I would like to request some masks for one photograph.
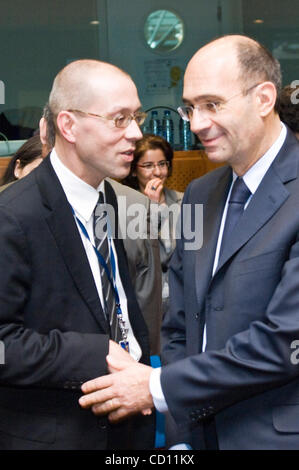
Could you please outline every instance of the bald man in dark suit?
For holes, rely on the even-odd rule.
[[[111,354],[117,361],[124,357],[133,363],[140,361],[149,363],[149,340],[147,327],[139,308],[131,281],[122,239],[115,233],[105,232],[110,255],[105,261],[108,274],[110,269],[110,290],[105,290],[105,276],[102,272],[94,230],[95,216],[100,193],[118,220],[118,206],[115,192],[110,184],[104,180],[107,176],[120,179],[128,175],[136,141],[142,137],[139,125],[144,119],[135,85],[125,72],[109,64],[92,60],[70,62],[55,78],[49,102],[55,121],[55,148],[36,170],[0,194],[0,339],[5,345],[5,364],[0,366],[0,448],[9,450],[22,449],[76,450],[137,449],[154,448],[154,417],[148,411],[146,415],[114,425],[106,418],[99,418],[89,410],[83,410],[78,403],[82,383],[91,378],[107,373],[106,356]],[[128,356],[122,346],[130,350]]]

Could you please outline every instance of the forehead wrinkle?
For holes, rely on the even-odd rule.
[[[92,107],[95,113],[104,112],[110,115],[121,112],[129,112],[129,113],[138,111],[141,107],[137,89],[132,79],[128,76],[119,74],[112,76],[107,74],[103,77],[101,77],[100,82],[95,81],[93,85],[95,90],[93,103]]]

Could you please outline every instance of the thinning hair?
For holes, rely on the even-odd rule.
[[[242,86],[244,94],[251,86],[267,81],[272,82],[276,88],[277,96],[274,108],[276,112],[278,112],[279,106],[279,97],[282,85],[281,68],[279,62],[264,45],[253,39],[247,36],[238,34],[234,35],[227,35],[214,39],[204,46],[204,48],[208,46],[227,42],[231,44],[235,47],[238,64],[240,69],[238,79]]]
[[[266,81],[272,82],[275,86],[277,94],[276,102],[274,107],[275,111],[278,111],[279,105],[279,96],[281,91],[282,81],[280,63],[271,53],[267,48],[258,42],[250,38],[244,37],[244,39],[241,37],[236,43],[237,53],[237,57],[240,68],[239,80],[247,88],[253,85]]]
[[[54,116],[50,108],[49,103],[46,103],[43,110],[43,118],[45,119],[46,123],[46,136],[47,146],[51,149],[54,147],[55,143],[55,136],[56,132],[55,127],[55,123]]]

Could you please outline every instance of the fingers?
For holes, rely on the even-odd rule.
[[[120,404],[117,398],[112,398],[102,403],[98,403],[92,406],[92,412],[96,415],[107,415],[108,413],[108,418],[111,413],[116,412],[120,406]]]
[[[152,414],[152,410],[149,408],[147,409],[145,409],[141,411],[142,415],[147,416],[147,415],[151,415]]]
[[[152,368],[146,365],[137,363],[135,360],[133,365],[128,366],[128,362],[124,361],[119,366],[124,369],[110,375],[97,378],[83,384],[82,390],[86,395],[80,397],[79,402],[80,406],[84,408],[91,408],[92,412],[97,415],[108,415],[109,419],[113,422],[121,420],[127,416],[142,412],[145,416],[151,413],[151,409],[154,405],[149,386],[149,381]],[[107,356],[108,364],[115,366],[115,358]]]
[[[109,355],[118,360],[125,361],[129,363],[131,363],[135,361],[129,353],[117,343],[111,340],[109,340]]]
[[[114,394],[111,388],[107,388],[109,389],[100,390],[88,393],[89,394],[84,395],[79,399],[79,403],[82,408],[89,408],[96,404],[102,405],[103,404],[110,401],[110,403],[106,404],[105,407],[106,408],[108,407],[107,413],[113,410],[115,405],[115,400]],[[114,398],[114,405],[112,409],[112,404],[111,402]]]
[[[154,178],[148,182],[145,188],[144,192],[151,200],[155,202],[159,202],[162,190],[163,190],[163,184],[162,180],[158,178]]]
[[[122,369],[135,362],[136,362],[134,358],[126,351],[120,346],[118,344],[111,340],[109,340],[109,354],[106,359],[108,364],[108,368],[110,373],[113,373]],[[110,363],[108,362],[110,359]]]
[[[122,361],[113,357],[109,355],[106,358],[107,363],[109,372],[114,373],[122,370],[129,366],[132,362],[132,361]],[[133,360],[133,362],[135,362],[134,358]]]
[[[129,416],[134,413],[129,413],[127,409],[123,408],[118,408],[118,409],[110,413],[109,412],[108,418],[111,423],[116,423],[120,421],[121,421]]]
[[[84,393],[89,393],[93,392],[97,390],[101,390],[112,386],[113,384],[112,376],[110,375],[106,375],[104,376],[98,377],[89,381],[85,382],[82,386],[81,389]]]
[[[163,187],[163,183],[161,179],[159,178],[154,178],[147,182],[146,189],[152,192],[154,192],[162,189]]]
[[[84,408],[88,408],[94,405],[99,403],[100,405],[105,401],[113,399],[115,395],[114,382],[113,375],[105,375],[91,380],[84,383],[81,388],[82,392],[86,394],[79,399],[79,404]],[[129,366],[127,365],[137,362],[133,359],[129,361],[125,360],[120,360],[115,357],[109,355],[107,358],[108,368],[115,372],[121,371]],[[106,405],[105,409],[110,405]],[[108,412],[112,410],[109,408]]]
[[[84,408],[91,408],[92,412],[96,415],[108,415],[109,421],[114,423],[119,421],[135,413],[134,409],[129,410],[125,406],[122,407],[120,402],[117,397],[108,398],[111,397],[111,393],[105,394],[100,394],[99,392],[95,392],[86,396],[81,397],[79,401],[80,405]],[[152,415],[152,410],[149,408],[141,411],[144,416]]]
[[[129,412],[127,408],[119,407],[114,411],[110,412],[108,416],[109,421],[112,423],[116,423],[122,420],[135,413],[133,409]],[[148,416],[152,414],[152,410],[150,409],[146,409],[141,411],[142,415],[144,416]]]

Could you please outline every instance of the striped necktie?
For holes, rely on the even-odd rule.
[[[102,192],[99,192],[99,199],[94,211],[94,231],[95,245],[98,251],[102,256],[106,263],[111,280],[113,280],[112,270],[107,231],[107,209]],[[119,342],[121,339],[121,333],[118,324],[116,309],[116,304],[114,292],[105,270],[105,269],[100,263],[100,271],[104,304],[104,311],[110,326],[110,336],[114,341]]]

